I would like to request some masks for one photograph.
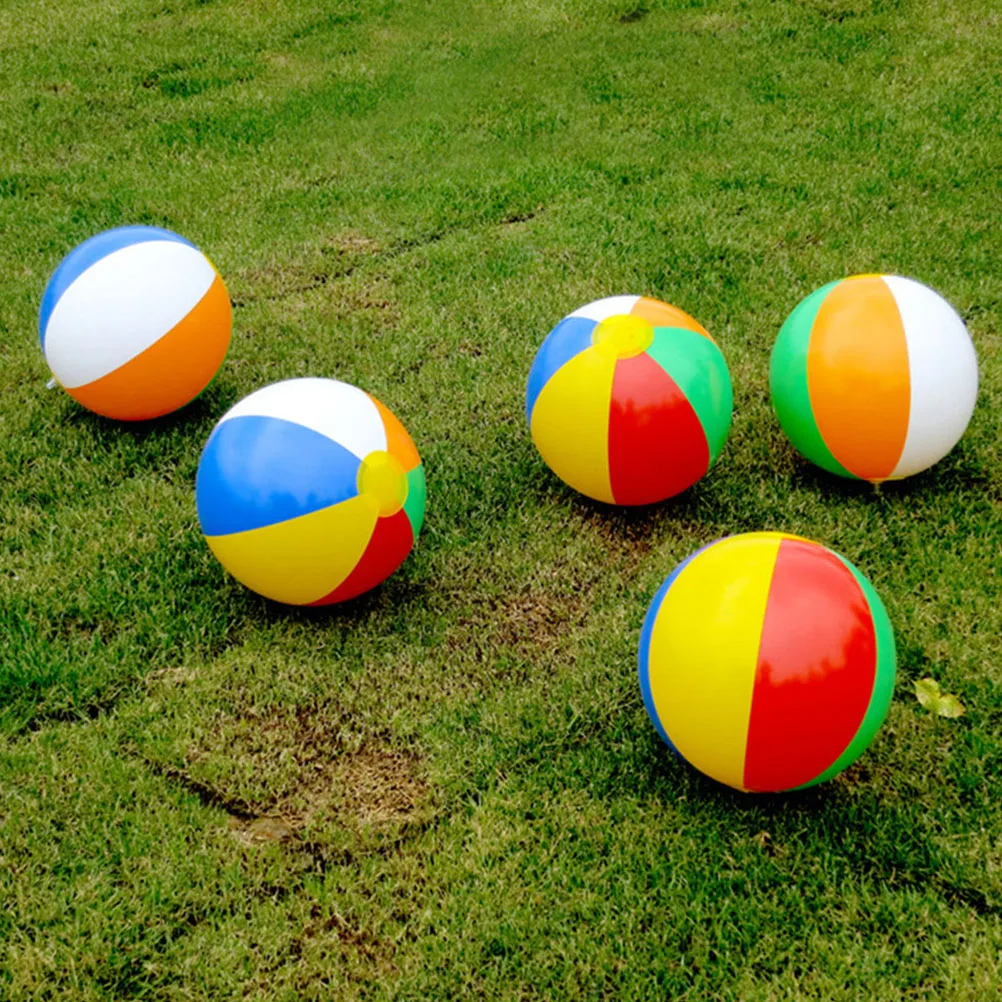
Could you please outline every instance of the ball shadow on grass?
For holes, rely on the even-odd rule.
[[[822,841],[833,854],[869,858],[872,864],[888,850],[879,834],[887,828],[899,834],[906,830],[912,833],[911,844],[923,854],[933,851],[921,818],[922,807],[897,798],[884,768],[866,754],[837,777],[813,787],[778,793],[744,793],[712,780],[670,751],[653,734],[645,740],[641,735],[632,744],[634,762],[623,762],[622,777],[635,777],[634,796],[651,798],[696,823],[712,821],[726,828],[729,836],[752,840],[765,830],[773,842],[795,844]],[[609,794],[616,797],[624,792],[620,786]]]
[[[702,537],[707,526],[719,527],[725,507],[715,504],[713,486],[698,482],[676,496],[647,505],[617,505],[596,500],[582,494],[562,481],[540,461],[534,465],[518,489],[523,497],[530,497],[542,507],[566,509],[577,520],[594,524],[601,523],[619,532],[629,541],[639,541],[659,532],[670,525]]]
[[[933,494],[942,495],[965,490],[990,490],[991,479],[972,451],[964,448],[962,444],[932,467],[911,476],[897,480],[884,481],[878,485],[830,473],[797,454],[791,481],[796,487],[813,491],[821,495],[834,495],[840,500],[870,498],[891,504],[925,498]]]
[[[407,609],[421,603],[428,594],[428,587],[421,581],[411,580],[395,572],[384,581],[355,598],[322,606],[286,604],[263,597],[240,585],[246,595],[246,605],[248,618],[272,625],[287,623],[320,627],[361,629],[380,614],[405,615]]]
[[[98,441],[111,443],[117,436],[126,435],[138,444],[176,436],[180,433],[192,433],[210,421],[214,422],[236,402],[237,396],[233,391],[213,383],[189,403],[165,415],[147,420],[125,421],[100,415],[85,408],[66,394],[63,400],[63,409],[59,417],[61,423],[74,427],[87,429]]]

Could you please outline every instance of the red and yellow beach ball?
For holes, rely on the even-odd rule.
[[[704,328],[685,312],[658,300],[635,296],[616,296],[593,302],[567,316],[550,333],[537,353],[529,375],[526,393],[526,413],[533,440],[546,463],[567,485],[596,500],[623,505],[642,505],[660,501],[684,491],[704,475],[720,455],[730,427],[733,398],[729,373],[722,353]]]
[[[875,482],[900,479],[924,470],[946,455],[963,435],[975,407],[978,385],[978,366],[974,346],[961,318],[940,295],[918,282],[898,276],[860,275],[826,285],[803,300],[783,325],[772,352],[770,380],[773,403],[783,429],[799,452],[829,472]]]
[[[654,597],[644,622],[639,650],[639,679],[646,710],[661,737],[682,758],[717,781],[746,792],[776,792],[814,785],[833,777],[857,759],[871,742],[887,713],[894,686],[896,657],[893,631],[881,601],[869,581],[847,560],[817,543],[791,535],[764,532],[725,537],[696,552],[675,569]]]

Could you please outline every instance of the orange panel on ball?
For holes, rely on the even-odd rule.
[[[378,400],[370,395],[383,421],[387,439],[387,451],[399,461],[406,472],[411,471],[421,464],[420,456],[410,436],[402,424],[390,410]]]
[[[878,276],[858,276],[837,284],[826,296],[815,317],[808,347],[807,372],[811,409],[822,438],[838,463],[859,478],[878,481],[891,475],[902,453],[908,430],[911,391],[906,337],[898,306],[888,285]]]
[[[676,327],[688,329],[701,334],[706,337],[710,337],[709,333],[691,316],[670,304],[646,297],[641,297],[631,309],[631,314],[645,320],[654,327]]]
[[[67,392],[82,405],[99,414],[122,420],[146,420],[169,413],[192,400],[208,385],[221,364],[229,345],[232,318],[230,301],[223,280],[217,275],[205,295],[184,319],[148,348],[110,373],[83,386],[67,388]]]

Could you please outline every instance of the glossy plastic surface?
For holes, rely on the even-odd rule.
[[[619,296],[589,304],[564,319],[549,335],[536,357],[527,382],[526,409],[533,440],[547,464],[570,486],[594,499],[622,505],[651,504],[682,492],[704,475],[719,455],[728,434],[733,400],[729,375],[722,354],[701,325],[676,308],[648,298]]]
[[[935,463],[954,447],[966,428],[975,406],[978,382],[977,361],[973,345],[961,319],[945,300],[923,284],[897,276],[861,275],[826,285],[799,304],[785,323],[774,346],[770,370],[772,397],[780,422],[796,449],[830,472],[877,482],[909,476]]]
[[[672,574],[652,604],[642,635],[639,662],[645,705],[660,733],[683,758],[718,781],[748,791],[778,791],[808,785],[831,777],[860,755],[875,734],[888,708],[894,675],[893,633],[880,600],[859,572],[838,555],[815,542],[777,533],[750,533],[720,540],[698,552]]]
[[[222,418],[207,443],[200,462],[196,490],[199,519],[210,548],[226,568],[245,585],[267,597],[291,604],[326,605],[354,597],[385,580],[407,556],[422,525],[425,501],[424,471],[416,448],[401,424],[386,407],[358,388],[333,380],[301,379],[271,385],[242,400]]]
[[[208,258],[180,236],[154,227],[132,226],[108,231],[86,241],[68,255],[54,273],[44,293],[39,316],[39,334],[43,352],[56,381],[81,404],[100,415],[122,420],[143,420],[164,415],[188,403],[209,384],[224,359],[231,336],[231,308],[225,285]]]

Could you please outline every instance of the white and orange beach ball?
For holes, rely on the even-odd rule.
[[[220,367],[229,346],[232,322],[231,306],[224,283],[211,262],[191,243],[171,231],[148,226],[127,226],[103,232],[82,243],[63,259],[48,282],[41,304],[39,330],[42,349],[55,380],[79,403],[102,416],[129,421],[150,419],[170,413],[192,400],[206,387]]]
[[[978,363],[972,340],[960,316],[938,293],[914,280],[900,276],[861,275],[830,283],[814,292],[797,306],[782,327],[772,353],[770,375],[772,399],[782,427],[798,451],[829,472],[873,482],[902,479],[930,467],[948,453],[963,435],[974,410],[978,387]]]

